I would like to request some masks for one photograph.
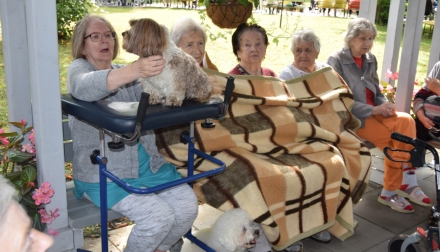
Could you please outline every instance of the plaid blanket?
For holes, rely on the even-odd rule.
[[[284,82],[277,78],[257,76],[235,76],[235,87],[231,103],[226,117],[219,121],[215,121],[216,127],[212,129],[204,129],[198,121],[195,127],[196,147],[201,150],[225,162],[227,167],[223,173],[198,181],[194,186],[195,191],[200,200],[222,211],[239,207],[247,210],[257,223],[261,223],[266,236],[276,250],[280,250],[319,231],[327,229],[335,236],[342,240],[352,235],[355,224],[353,217],[353,205],[359,201],[368,183],[371,160],[369,150],[354,133],[361,124],[349,111],[353,103],[353,97],[347,85],[331,68],[326,68],[303,77]],[[156,131],[158,146],[162,154],[179,168],[180,172],[184,175],[187,158],[187,146],[180,143],[179,134],[190,126],[180,125]],[[195,158],[195,172],[204,172],[217,166],[201,158]],[[227,75],[207,69],[204,70],[224,90]]]

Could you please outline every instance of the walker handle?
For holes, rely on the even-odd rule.
[[[415,138],[411,138],[402,134],[401,134],[397,132],[392,132],[391,137],[393,139],[407,144],[411,144],[411,145],[415,146]]]
[[[392,158],[388,151],[395,152],[400,152],[409,153],[407,154],[411,155],[411,151],[404,150],[400,149],[391,149],[393,148],[386,146],[383,151],[387,158],[395,162],[407,163],[411,161],[411,159],[405,160],[396,160]]]
[[[235,86],[234,82],[235,78],[231,76],[228,76],[227,80],[226,89],[225,87],[224,103],[228,106],[230,104],[230,100],[232,95],[233,89],[234,91]]]
[[[144,120],[146,116],[147,106],[148,108],[149,96],[151,96],[147,93],[143,92],[141,94],[141,99],[140,99],[137,111],[136,122],[135,121],[136,126],[142,126]]]

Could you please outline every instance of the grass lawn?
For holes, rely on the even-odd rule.
[[[270,43],[263,66],[272,69],[278,75],[284,66],[294,61],[290,48],[290,37],[297,28],[312,28],[321,40],[321,51],[318,60],[325,62],[332,52],[342,47],[343,43],[343,34],[351,18],[325,17],[317,14],[297,15],[287,15],[283,12],[282,29],[278,28],[280,23],[280,15],[269,15],[261,11],[261,13],[254,13],[253,16],[257,23],[264,27],[271,36],[269,37]],[[170,9],[158,7],[131,7],[103,6],[98,9],[92,10],[93,13],[104,16],[114,25],[119,37],[121,37],[121,33],[129,28],[128,21],[131,19],[148,17],[153,19],[169,28],[174,24],[175,20],[182,16],[187,16],[201,22],[201,17],[198,11],[185,9]],[[221,38],[207,41],[207,51],[211,59],[221,72],[227,72],[235,66],[238,62],[232,51],[231,38],[233,30],[217,28],[207,17],[203,20],[209,26],[209,32],[215,34],[224,33],[226,39]],[[72,60],[70,53],[70,46],[68,42],[59,42],[59,49],[60,79],[62,93],[66,93],[66,80],[67,68]],[[0,65],[0,128],[5,126],[8,120],[4,71],[3,54],[1,50]],[[417,79],[422,82],[427,72],[431,40],[424,36],[421,43],[417,72]],[[378,36],[372,51],[376,55],[379,65],[378,73],[380,74],[386,36],[386,27],[378,26]],[[126,52],[121,48],[119,57],[114,61],[118,63],[129,63],[137,59],[137,56]],[[275,37],[279,39],[278,44],[272,42]]]

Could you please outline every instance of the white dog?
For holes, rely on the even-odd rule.
[[[246,211],[239,208],[237,208],[225,212],[218,218],[212,228],[204,229],[197,232],[194,235],[217,252],[243,252],[250,248],[254,247],[261,231],[258,224],[252,221],[253,220]],[[190,252],[205,251],[188,241],[183,244],[182,252]]]

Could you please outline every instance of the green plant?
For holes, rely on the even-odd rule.
[[[58,38],[66,40],[70,39],[73,31],[74,25],[77,22],[88,13],[88,7],[92,7],[94,5],[88,0],[56,0]]]
[[[379,0],[377,4],[376,15],[376,23],[381,24],[387,24],[388,20],[390,4],[390,0]]]
[[[379,87],[381,91],[388,100],[389,102],[394,103],[395,103],[397,85],[394,87],[388,83],[384,81],[381,81]],[[386,75],[385,73],[385,77],[390,78],[388,79],[393,80],[397,81],[399,77],[399,73],[397,72],[393,73],[392,71],[388,69]],[[414,83],[414,87],[412,96],[412,100],[411,104],[413,103],[414,98],[416,94],[420,89],[420,86],[424,85],[422,84],[424,83],[419,83],[417,79]],[[412,104],[411,107],[410,114],[415,120],[416,116],[416,115],[413,113]]]
[[[31,219],[33,224],[33,228],[42,231],[46,230],[46,224],[50,224],[53,220],[59,216],[57,207],[54,211],[47,212],[43,205],[49,203],[54,191],[46,181],[38,188],[35,152],[34,132],[32,127],[26,127],[27,123],[23,120],[20,122],[10,122],[11,125],[20,129],[21,133],[13,132],[7,133],[2,129],[0,129],[0,153],[1,157],[0,164],[0,174],[9,180],[16,189],[19,195],[19,202],[23,207]],[[57,230],[50,229],[46,231],[55,237],[58,234]],[[28,138],[29,142],[23,145],[25,135],[29,134]]]

